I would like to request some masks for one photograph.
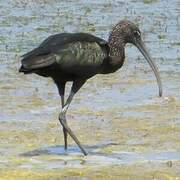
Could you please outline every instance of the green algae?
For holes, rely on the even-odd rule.
[[[172,44],[175,46],[180,46],[180,41],[177,41]]]
[[[143,0],[143,3],[146,4],[150,4],[158,1],[156,0]]]

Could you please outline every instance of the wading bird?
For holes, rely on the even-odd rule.
[[[69,134],[79,147],[84,155],[88,155],[84,149],[75,135],[72,131],[67,124],[66,119],[66,113],[71,102],[74,96],[87,80],[88,79],[97,74],[105,74],[112,73],[116,71],[121,68],[124,62],[125,56],[125,46],[127,43],[131,43],[137,47],[143,55],[153,70],[156,77],[159,89],[159,96],[162,96],[162,87],[161,80],[159,74],[158,69],[153,61],[146,48],[143,42],[141,37],[141,33],[138,27],[133,23],[124,19],[114,26],[110,34],[108,41],[106,41],[98,37],[85,33],[66,33],[56,34],[49,37],[42,42],[38,47],[24,55],[21,61],[22,65],[19,70],[19,72],[23,72],[24,74],[35,73],[41,76],[47,77],[51,77],[54,81],[57,86],[59,93],[61,98],[62,110],[59,115],[59,120],[63,128],[64,140],[64,145],[67,150],[67,135]],[[64,96],[65,86],[68,81],[72,82],[71,90],[66,102],[64,100]]]

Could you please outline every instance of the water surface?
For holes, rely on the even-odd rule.
[[[180,4],[178,0],[167,1],[161,0],[143,0],[139,1],[133,0],[121,1],[117,0],[113,1],[106,0],[98,1],[79,0],[73,1],[40,0],[36,1],[30,0],[10,0],[4,1],[0,0],[0,119],[0,173],[2,179],[17,179],[21,178],[40,179],[107,179],[176,179],[180,178],[180,77],[180,15]],[[151,54],[159,68],[163,84],[164,93],[162,98],[158,98],[158,90],[155,78],[146,61],[134,46],[127,45],[126,52],[126,60],[123,68],[114,74],[106,75],[99,75],[90,79],[78,93],[70,107],[67,118],[70,126],[83,144],[89,155],[84,157],[73,141],[69,137],[69,148],[67,152],[63,148],[63,137],[62,130],[57,119],[60,105],[60,99],[55,86],[50,79],[45,78],[34,75],[25,76],[17,72],[20,65],[20,56],[34,48],[48,36],[55,33],[64,32],[88,32],[106,39],[113,25],[123,19],[128,19],[138,24],[142,32],[144,40]],[[68,84],[67,92],[71,85]]]

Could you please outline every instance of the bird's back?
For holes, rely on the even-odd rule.
[[[47,76],[57,76],[61,75],[64,78],[63,76],[72,76],[77,77],[75,76],[85,77],[92,76],[97,73],[99,69],[102,65],[104,60],[108,55],[108,47],[107,42],[102,39],[92,35],[84,33],[73,33],[75,34],[67,33],[61,33],[63,34],[58,34],[51,36],[42,42],[39,47],[24,55],[22,61],[22,66],[20,70],[21,72],[28,73],[34,72],[40,75]]]

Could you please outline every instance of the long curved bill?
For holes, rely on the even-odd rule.
[[[151,67],[156,77],[159,89],[159,95],[161,98],[162,94],[162,85],[161,80],[158,69],[156,65],[153,61],[145,46],[145,45],[141,39],[137,39],[139,40],[136,40],[135,44],[137,48],[138,48],[145,58]]]

